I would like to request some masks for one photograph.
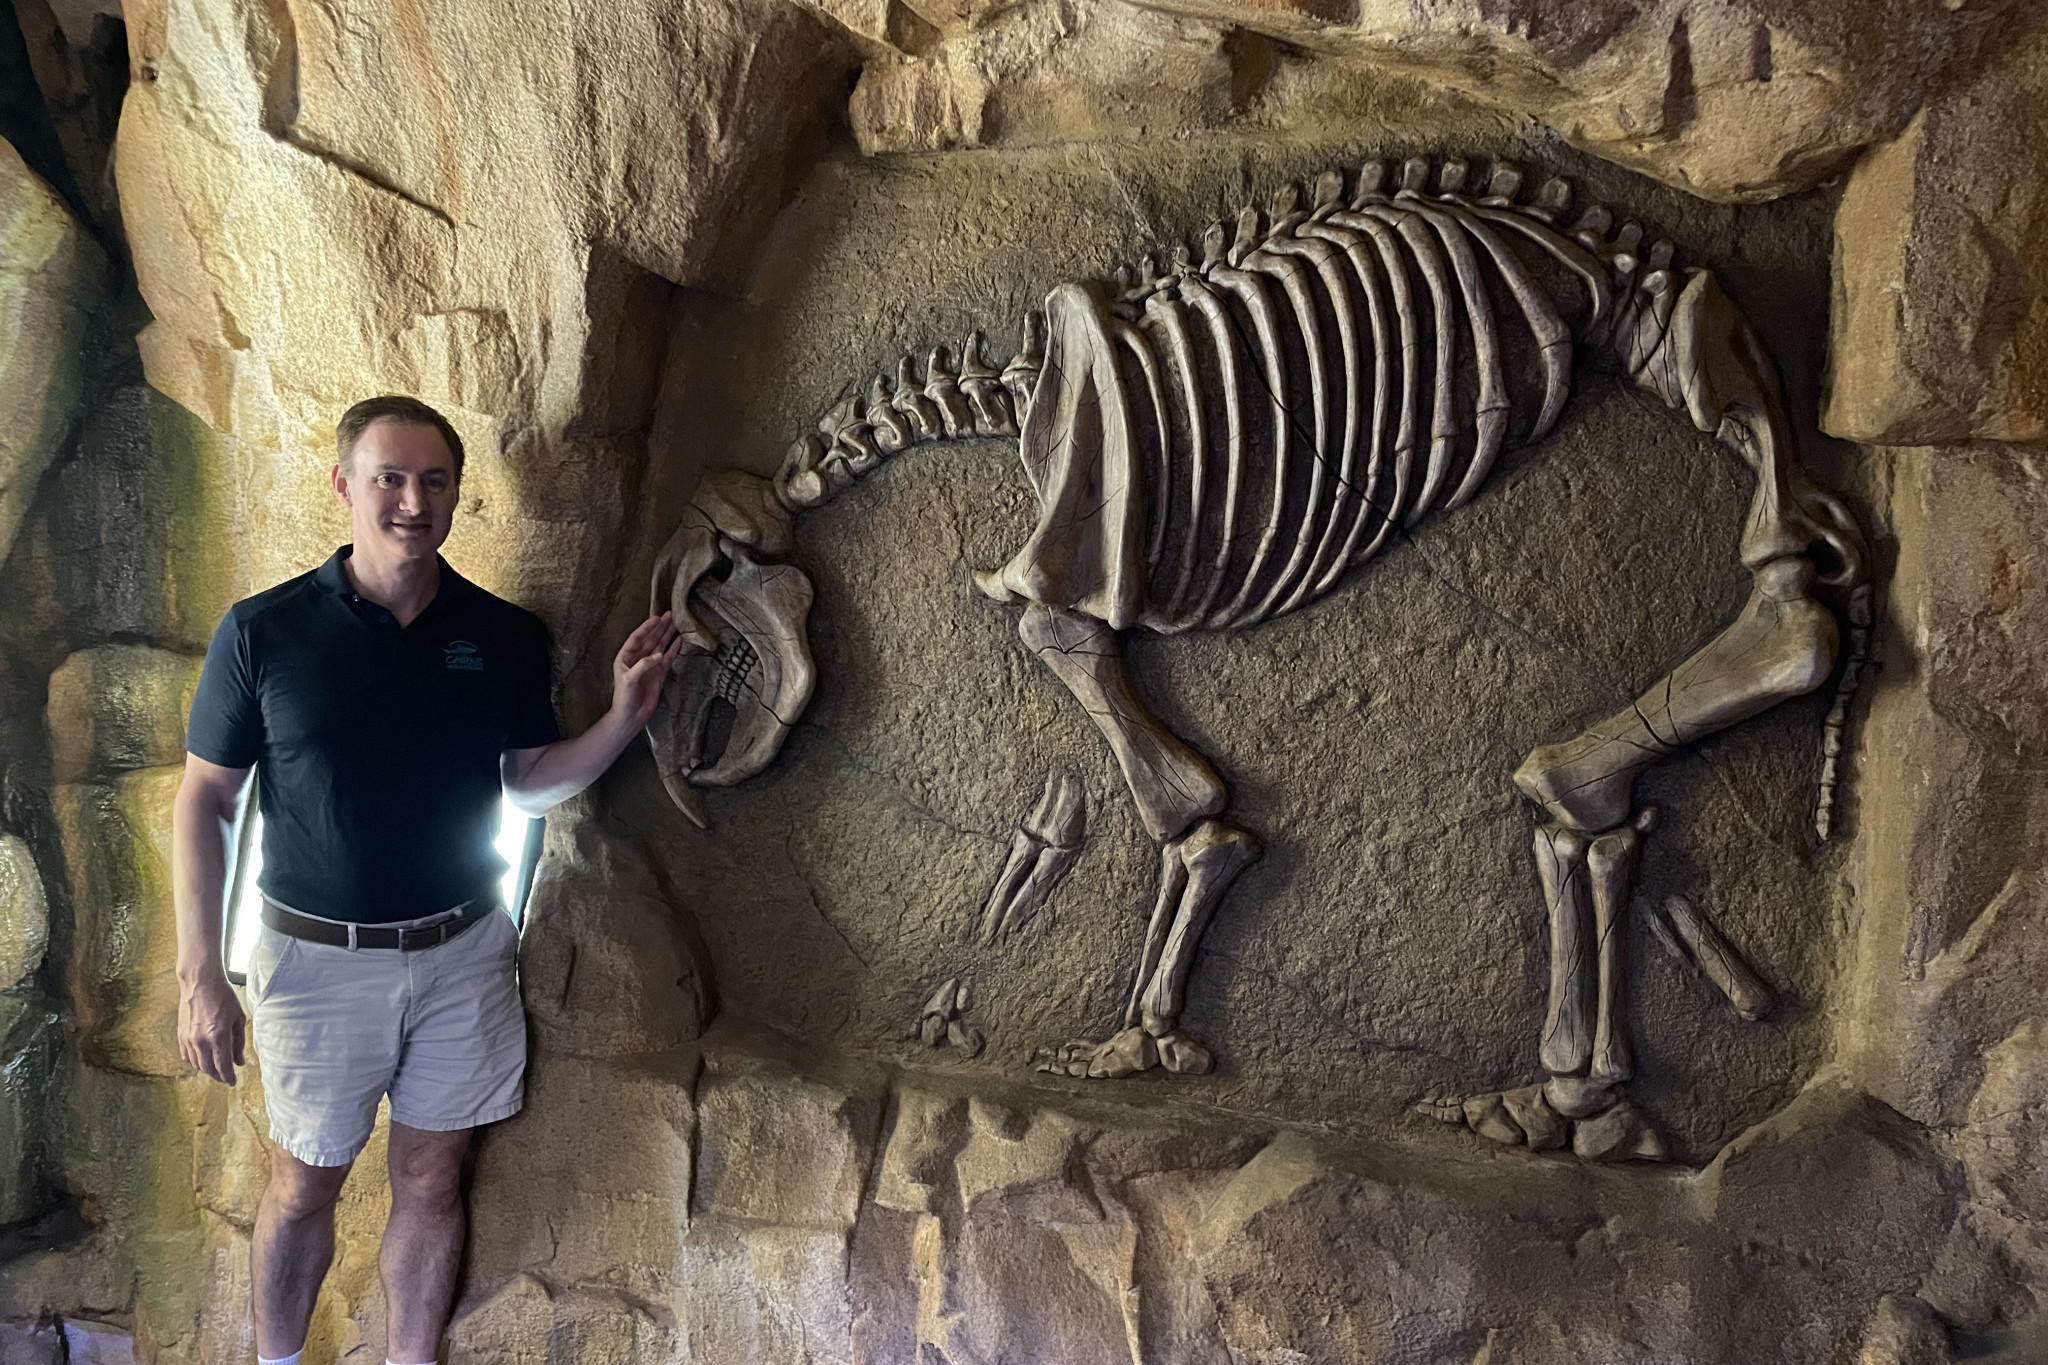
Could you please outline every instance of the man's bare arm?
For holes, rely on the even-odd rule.
[[[610,766],[650,719],[681,642],[668,611],[648,619],[632,632],[615,658],[613,698],[610,709],[582,735],[541,747],[506,751],[500,762],[504,790],[514,806],[535,817],[585,789]]]
[[[222,1083],[233,1084],[235,1067],[243,1063],[245,1015],[226,976],[222,955],[222,920],[228,852],[238,803],[251,770],[222,767],[188,753],[184,775],[173,805],[172,875],[180,997],[178,1033],[179,1050],[187,1064]]]

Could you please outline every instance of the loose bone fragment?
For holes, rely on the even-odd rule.
[[[1085,822],[1085,797],[1081,782],[1068,772],[1049,773],[1040,801],[1015,832],[1006,864],[986,901],[981,919],[981,939],[990,944],[1026,927],[1046,903],[1081,851]]]
[[[1661,916],[1681,946],[1680,960],[1700,973],[1724,995],[1742,1018],[1753,1023],[1765,1017],[1776,1004],[1776,994],[1710,920],[1688,899],[1674,895],[1665,900]]]

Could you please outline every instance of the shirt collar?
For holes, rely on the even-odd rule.
[[[355,596],[345,565],[352,552],[353,545],[342,545],[315,570],[313,576],[315,583],[329,593],[346,598]],[[468,596],[479,590],[474,585],[455,571],[444,558],[436,554],[440,577],[435,598],[429,605],[429,610]]]

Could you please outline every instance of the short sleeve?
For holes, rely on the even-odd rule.
[[[528,616],[520,643],[511,719],[504,744],[505,749],[531,749],[554,743],[561,738],[553,706],[553,686],[550,644],[546,628],[537,617]]]
[[[229,768],[248,768],[259,760],[264,746],[265,730],[247,636],[233,611],[219,625],[211,640],[188,721],[185,749],[199,758]]]

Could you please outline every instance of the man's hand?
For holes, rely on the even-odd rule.
[[[514,806],[530,816],[542,816],[552,807],[586,789],[640,733],[657,705],[670,667],[683,645],[669,611],[647,619],[628,636],[614,661],[614,691],[609,711],[580,736],[540,747],[505,751],[501,759],[501,777],[505,791]]]
[[[211,963],[188,982],[181,980],[178,1031],[180,1053],[188,1065],[222,1083],[233,1085],[236,1067],[244,1063],[245,1014],[220,965]]]
[[[251,770],[224,767],[188,753],[183,779],[173,804],[172,872],[180,997],[177,1032],[180,1053],[187,1064],[223,1083],[234,1084],[234,1067],[242,1063],[245,1027],[243,1010],[227,980],[222,965],[222,917],[226,888],[227,854],[239,801]]]
[[[682,641],[673,623],[672,613],[666,611],[646,620],[627,637],[614,661],[614,681],[612,709],[635,730],[646,724],[658,703],[670,666],[678,655]]]

